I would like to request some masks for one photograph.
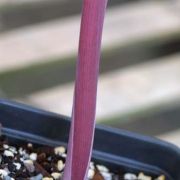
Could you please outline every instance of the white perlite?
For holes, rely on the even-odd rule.
[[[37,159],[37,153],[31,153],[30,156],[29,156],[32,161],[36,161]]]
[[[66,150],[65,147],[61,146],[57,147],[54,149],[54,151],[56,155],[60,155],[64,154]]]
[[[126,173],[124,176],[124,179],[129,180],[136,180],[137,178],[138,177],[134,174],[130,173]]]
[[[29,160],[24,160],[24,164],[28,171],[30,172],[34,172],[35,168],[32,160],[28,159]]]
[[[62,160],[59,160],[57,163],[57,167],[59,171],[62,171],[63,170],[65,165]]]
[[[21,164],[19,163],[12,163],[16,166],[16,170],[20,170],[21,166]]]
[[[3,144],[3,148],[6,149],[10,148],[9,147],[9,145],[5,144]]]
[[[106,167],[102,165],[97,165],[97,169],[101,172],[109,172],[109,169]]]
[[[56,180],[58,180],[61,176],[62,178],[62,174],[57,172],[54,172],[50,175]]]
[[[5,150],[4,152],[4,156],[10,157],[14,157],[14,156],[13,152],[9,151],[10,150]]]
[[[52,180],[54,179],[49,177],[45,177],[41,180]]]
[[[92,169],[89,169],[88,172],[88,179],[92,179],[94,177],[95,173],[96,172]]]
[[[163,175],[160,176],[156,179],[154,180],[165,180],[165,176]]]
[[[139,173],[138,178],[138,179],[143,180],[152,180],[152,177],[144,175],[143,173]]]
[[[107,180],[112,180],[112,174],[108,172],[100,172],[104,179]]]
[[[8,172],[6,170],[2,169],[0,169],[0,177],[3,178],[8,175]]]
[[[12,153],[17,154],[17,151],[15,147],[9,146],[9,149]]]

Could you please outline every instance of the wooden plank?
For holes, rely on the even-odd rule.
[[[47,1],[45,0],[1,0],[0,3],[1,6],[6,5],[16,5],[24,3],[34,2],[43,1]]]
[[[3,0],[1,1],[0,2],[0,12],[2,27],[1,25],[0,31],[5,31],[24,26],[36,23],[43,22],[59,18],[62,18],[66,16],[71,16],[77,14],[81,12],[82,1],[80,0],[71,1],[67,0],[50,0],[52,1],[46,0]],[[141,0],[114,0],[109,2],[108,7],[109,7],[117,5],[126,4],[130,2],[136,2]]]
[[[180,147],[180,129],[177,130],[172,132],[170,132],[159,136],[157,137],[163,140],[167,141],[176,145]]]
[[[60,58],[54,59],[49,58],[49,60],[45,62],[40,64],[36,64],[20,69],[15,69],[0,73],[0,86],[1,92],[4,92],[4,95],[0,97],[20,97],[28,95],[44,89],[50,88],[55,86],[74,81],[75,73],[75,61],[76,57],[74,56],[68,58]],[[178,31],[178,34],[174,34],[162,37],[157,42],[157,38],[152,39],[125,45],[126,46],[114,47],[102,51],[102,56],[100,72],[101,74],[116,70],[122,68],[144,62],[152,61],[156,61],[156,58],[166,56],[178,52],[180,47],[180,36]]]
[[[11,32],[0,35],[0,72],[5,71],[16,68],[21,68],[26,67],[33,64],[43,63],[51,57],[65,57],[73,55],[77,53],[77,47],[80,17],[76,15],[75,17],[64,19],[60,21],[58,20],[40,25],[35,26],[26,28]],[[117,46],[131,42],[144,39],[145,38],[151,38],[155,36],[173,32],[179,29],[180,25],[179,17],[170,10],[167,3],[158,3],[160,2],[153,3],[147,2],[149,3],[140,3],[134,4],[124,7],[115,7],[109,10],[107,14],[103,39],[103,49],[108,48],[113,46]],[[160,14],[157,18],[156,14]]]
[[[166,102],[162,101],[161,103],[158,103],[148,107],[140,107],[142,108],[133,112],[132,111],[128,113],[123,114],[123,113],[118,116],[106,118],[105,123],[104,121],[102,122],[108,125],[113,126],[117,128],[126,129],[126,130],[152,136],[155,136],[176,130],[180,125],[179,116],[180,118],[180,103],[179,98],[176,97]]]
[[[167,104],[171,102],[179,101],[180,97],[180,79],[178,78],[180,75],[179,66],[180,68],[180,55],[178,54],[173,56],[142,64],[105,74],[100,77],[98,92],[97,111],[97,116],[98,122],[104,122],[115,117],[120,117],[131,114],[138,112],[141,113],[148,109],[156,109],[158,104]],[[25,100],[26,101],[34,105],[54,112],[61,113],[67,115],[71,114],[72,99],[73,89],[73,83],[68,84],[64,85],[38,92],[27,97]],[[115,124],[121,123],[117,121],[113,123]]]

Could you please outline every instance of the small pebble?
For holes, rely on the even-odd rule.
[[[137,180],[137,176],[134,174],[130,173],[126,173],[124,176],[124,179],[127,180]]]
[[[19,163],[12,163],[16,166],[16,170],[20,170],[21,166],[21,164]]]
[[[56,180],[58,180],[62,175],[63,174],[56,172],[54,172],[50,175]]]
[[[14,155],[11,151],[7,150],[4,151],[4,156],[10,157],[14,157]]]
[[[25,160],[30,159],[28,152],[27,154],[26,152],[23,156],[23,157]]]
[[[5,180],[11,180],[13,179],[9,176],[6,176],[2,179]]]
[[[155,180],[165,180],[165,176],[164,175],[162,175],[160,176]]]
[[[41,174],[39,174],[35,176],[30,178],[30,180],[42,180],[43,179],[43,175]]]
[[[41,180],[53,180],[53,178],[49,177],[45,177]]]
[[[62,156],[60,157],[66,158],[68,156],[66,155],[68,154],[64,153],[60,155]]]
[[[12,153],[17,154],[17,151],[15,147],[10,146],[9,149]]]
[[[96,166],[99,171],[102,172],[109,172],[109,169],[106,167],[102,165],[98,165]]]
[[[49,161],[53,160],[52,159],[52,157],[50,156],[46,159]]]
[[[6,166],[4,169],[7,173],[8,174],[11,172],[9,170]]]
[[[90,169],[96,170],[95,169],[95,167],[93,162],[90,162]]]
[[[31,153],[29,157],[32,161],[36,161],[37,159],[37,153]]]
[[[65,153],[66,151],[65,147],[61,146],[54,148],[54,151],[56,155],[61,155]]]
[[[32,143],[28,143],[27,146],[28,148],[32,148],[33,147]]]
[[[104,179],[107,180],[112,180],[112,174],[108,172],[100,172]]]
[[[30,160],[24,160],[24,164],[28,171],[30,172],[34,172],[35,171],[35,167],[32,160],[28,159]]]
[[[11,180],[11,177],[7,175],[8,176],[6,176],[1,179],[6,180]]]
[[[59,171],[62,171],[63,170],[65,165],[62,160],[59,160],[57,163],[57,167]]]
[[[24,162],[24,158],[20,158],[20,161],[23,162]]]
[[[20,147],[18,151],[19,153],[19,154],[23,156],[24,154],[25,156],[26,152],[21,146],[21,149]]]
[[[0,169],[0,177],[3,178],[7,176],[8,176],[8,172],[6,170],[2,169]]]
[[[144,173],[139,173],[138,178],[138,179],[143,180],[152,180],[152,177],[144,175]]]
[[[94,177],[95,173],[96,172],[92,169],[89,169],[88,172],[88,178],[91,179]]]
[[[6,149],[10,148],[9,147],[9,145],[5,144],[3,144],[3,148]]]

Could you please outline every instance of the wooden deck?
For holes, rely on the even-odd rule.
[[[180,65],[180,25],[178,8],[175,4],[171,4],[167,1],[136,1],[122,5],[116,0],[114,4],[111,4],[106,16],[105,25],[103,36],[102,61],[98,92],[97,113],[97,122],[145,134],[152,135],[180,146],[180,123],[179,119],[180,115],[180,73],[179,69]],[[70,115],[72,106],[73,84],[79,32],[80,17],[78,9],[74,8],[72,12],[68,14],[60,14],[55,19],[51,13],[51,19],[45,18],[24,26],[25,24],[18,25],[18,28],[14,26],[6,31],[0,33],[0,96],[10,98],[61,114]],[[34,2],[27,0],[34,5],[38,1]],[[5,11],[0,8],[0,13]],[[17,5],[15,1],[10,2]],[[2,8],[2,0],[0,6]]]
[[[176,145],[180,147],[180,129],[177,130],[169,133],[167,133],[162,135],[157,138],[159,138],[166,141]]]
[[[179,69],[180,65],[180,54],[176,55],[172,56],[161,59],[158,59],[154,62],[150,62],[126,68],[116,71],[104,74],[100,76],[98,92],[98,98],[97,117],[99,120],[108,119],[108,117],[116,116],[123,113],[128,113],[149,107],[150,107],[156,104],[161,104],[167,102],[172,99],[180,99],[180,81],[179,79],[180,73]],[[66,115],[70,115],[71,113],[72,98],[74,85],[70,82],[69,84],[61,85],[57,87],[38,92],[28,96],[28,100],[32,103],[48,110],[56,112],[60,112]]]
[[[0,62],[0,72],[15,68],[19,68],[26,67],[33,64],[43,63],[50,60],[52,57],[63,59],[63,57],[72,56],[77,53],[77,48],[79,32],[80,17],[78,16],[69,18],[65,18],[62,20],[57,20],[47,23],[21,29],[7,33],[0,34],[0,57],[3,61]],[[167,3],[152,3],[139,3],[130,5],[126,7],[115,7],[110,9],[107,14],[105,22],[105,26],[103,36],[103,48],[109,49],[108,48],[124,45],[130,42],[137,41],[141,41],[144,39],[150,39],[153,37],[160,37],[164,34],[169,34],[177,32],[180,27],[179,17],[170,9]]]

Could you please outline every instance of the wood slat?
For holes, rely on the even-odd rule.
[[[100,77],[98,92],[97,111],[97,119],[101,122],[128,114],[136,112],[144,112],[144,109],[152,109],[158,105],[156,104],[167,104],[168,102],[179,101],[180,99],[180,78],[178,78],[180,75],[179,66],[180,68],[180,55],[179,54],[154,61],[116,71],[105,74]],[[29,96],[26,100],[32,104],[54,112],[61,113],[67,115],[71,114],[72,99],[73,89],[73,85],[74,84],[70,83],[65,85],[60,86],[35,93]],[[117,120],[115,123],[118,123],[118,117]]]
[[[77,51],[77,47],[80,17],[76,16],[71,18],[66,18],[62,20],[58,20],[51,22],[14,31],[6,33],[0,35],[0,72],[16,68],[21,68],[26,67],[30,65],[40,63],[44,63],[46,60],[49,61],[50,57],[65,57],[74,55]],[[131,42],[138,40],[138,41],[146,38],[150,38],[155,36],[173,32],[178,30],[180,26],[179,18],[176,13],[174,13],[167,3],[158,2],[154,3],[147,2],[143,3],[132,4],[128,6],[124,7],[115,7],[109,10],[106,18],[103,39],[103,48],[109,48],[107,47],[117,46]]]
[[[70,1],[72,0],[39,0],[1,0],[0,3],[0,9],[1,23],[0,31],[2,32],[29,25],[41,22],[43,22],[59,18],[63,18],[67,16],[72,16],[76,14],[80,14],[81,10],[82,2],[81,0]],[[109,1],[108,7],[120,5],[125,4],[132,2],[135,3],[138,1],[145,1],[143,0],[112,0],[114,1]]]
[[[164,134],[159,136],[158,138],[162,139],[163,140],[167,141],[176,145],[180,147],[180,129],[178,129],[178,130]]]

